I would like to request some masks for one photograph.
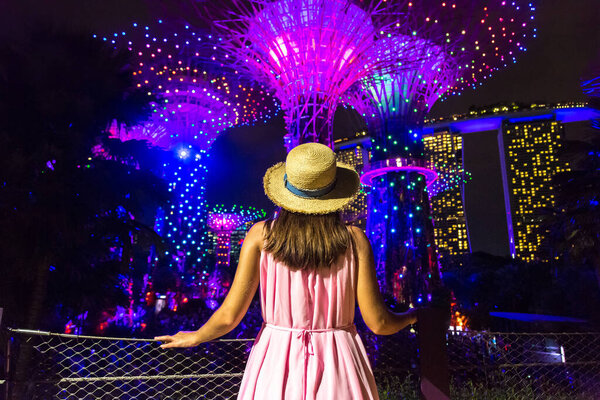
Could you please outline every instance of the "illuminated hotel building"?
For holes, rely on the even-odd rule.
[[[365,130],[356,134],[354,138],[341,139],[335,141],[335,149],[337,161],[353,166],[360,175],[363,171],[363,167],[368,161],[369,157],[369,153],[368,149],[370,141]],[[366,226],[367,197],[364,188],[363,187],[357,197],[348,207],[343,213],[343,217],[346,223],[358,226],[364,230]]]
[[[598,117],[598,111],[592,109],[584,103],[568,103],[553,105],[531,105],[525,106],[503,105],[472,111],[468,114],[435,120],[424,126],[424,138],[426,147],[431,148],[438,159],[444,160],[444,153],[451,155],[461,145],[464,169],[472,173],[472,178],[464,184],[463,196],[464,210],[463,218],[455,221],[466,221],[456,234],[450,232],[453,215],[458,215],[459,208],[455,199],[460,199],[457,189],[453,189],[432,198],[436,232],[436,242],[441,251],[460,248],[458,244],[450,243],[445,238],[459,239],[458,232],[468,230],[469,251],[479,251],[531,261],[535,259],[543,235],[539,229],[541,209],[554,205],[555,194],[551,181],[553,175],[569,169],[568,163],[558,158],[561,142],[565,136],[577,135],[580,124]],[[459,161],[449,158],[448,164]]]
[[[554,174],[569,170],[568,163],[559,160],[558,153],[564,133],[564,125],[554,119],[526,121],[504,121],[503,126],[503,133],[502,137],[505,163],[506,185],[510,194],[508,218],[508,229],[514,239],[514,245],[510,249],[517,258],[533,262],[542,239],[539,231],[540,216],[539,210],[545,207],[554,207],[555,199],[551,179]]]
[[[430,198],[432,215],[434,223],[434,231],[436,247],[440,258],[449,255],[459,255],[469,252],[469,245],[466,221],[462,198],[463,184],[462,157],[462,136],[447,130],[436,131],[423,136],[425,150],[439,177],[433,185],[438,185],[435,189],[434,193]]]

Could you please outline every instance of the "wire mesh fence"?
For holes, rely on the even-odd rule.
[[[67,335],[33,331],[12,330],[13,368],[9,376],[14,379],[9,390],[13,398],[86,400],[90,399],[167,399],[178,400],[203,398],[212,399],[226,399],[235,398],[243,372],[247,355],[252,345],[253,340],[221,340],[204,344],[195,349],[161,350],[155,341],[146,339],[133,339]],[[19,371],[19,361],[26,364],[25,371]]]
[[[0,378],[1,387],[6,399],[169,399],[176,400],[199,399],[230,399],[236,397],[253,339],[220,340],[203,344],[193,349],[163,351],[153,340],[66,335],[24,330],[9,330],[6,371]],[[600,399],[600,333],[535,333],[447,332],[447,347],[453,399],[519,400],[523,399]],[[362,337],[373,367],[382,400],[393,399],[419,399],[419,368],[417,335],[406,331],[390,336],[380,336],[364,333]]]
[[[600,399],[600,333],[504,333],[482,332],[457,332],[448,334],[448,354],[450,373],[452,379],[453,399],[538,399],[567,400]]]

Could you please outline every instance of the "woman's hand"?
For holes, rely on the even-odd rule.
[[[201,342],[199,339],[197,331],[181,331],[174,335],[158,336],[153,339],[164,342],[159,348],[177,348],[194,347],[200,344]]]

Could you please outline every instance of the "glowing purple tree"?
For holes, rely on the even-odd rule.
[[[145,139],[155,145],[172,151],[173,155],[163,165],[164,176],[168,179],[173,197],[168,209],[160,211],[155,228],[172,246],[169,252],[169,264],[178,269],[186,287],[202,286],[204,278],[215,265],[207,265],[206,259],[210,246],[207,228],[208,209],[204,196],[209,150],[215,139],[229,128],[268,119],[278,108],[274,99],[261,85],[246,79],[231,66],[229,55],[223,50],[222,41],[215,36],[197,31],[184,23],[159,21],[147,26],[135,23],[127,30],[101,38],[117,47],[129,49],[136,63],[134,74],[139,87],[147,89],[148,93],[156,98],[151,119],[145,125],[132,127],[113,125],[111,134],[124,140],[133,139]]]
[[[215,25],[227,35],[228,49],[242,67],[258,80],[268,85],[275,93],[282,105],[288,130],[286,145],[289,149],[300,143],[317,142],[332,146],[332,128],[333,116],[342,95],[352,84],[365,77],[375,68],[386,64],[388,60],[380,59],[374,50],[374,41],[379,31],[372,23],[372,15],[377,12],[378,2],[361,7],[344,0],[283,0],[279,1],[232,2],[229,18],[219,21]]]
[[[393,294],[397,302],[414,303],[425,302],[440,283],[427,188],[438,177],[423,152],[422,129],[424,118],[436,101],[446,94],[459,94],[465,87],[478,87],[495,71],[515,61],[517,52],[526,50],[523,43],[536,35],[530,25],[535,9],[530,1],[520,5],[515,2],[497,1],[484,3],[469,1],[431,1],[391,4],[387,13],[379,14],[384,18],[406,17],[404,24],[389,25],[388,37],[375,43],[398,55],[398,61],[362,80],[362,92],[348,96],[366,116],[372,139],[371,162],[362,178],[363,183],[372,186],[368,202],[367,232],[373,244],[379,281],[387,293]]]

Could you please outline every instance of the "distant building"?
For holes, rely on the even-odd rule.
[[[431,213],[434,223],[434,231],[436,247],[440,258],[450,255],[459,255],[469,252],[469,245],[466,220],[463,203],[463,187],[464,189],[462,166],[462,136],[447,130],[436,131],[423,136],[425,150],[438,175],[438,180],[434,182],[430,199]]]
[[[239,261],[239,258],[243,241],[248,231],[254,223],[254,221],[250,221],[241,226],[232,232],[231,236],[230,245],[230,262],[233,268],[237,268],[237,265]]]
[[[539,234],[540,212],[544,207],[554,207],[555,199],[554,189],[551,182],[552,176],[557,173],[569,170],[568,163],[560,160],[558,152],[562,145],[561,140],[564,136],[564,125],[557,121],[554,116],[548,119],[538,120],[524,119],[508,120],[503,122],[503,135],[499,138],[503,143],[504,160],[505,188],[509,195],[506,200],[508,233],[513,238],[511,242],[511,254],[526,261],[533,261],[543,237]]]
[[[355,137],[338,140],[335,141],[335,148],[336,156],[338,161],[353,166],[360,175],[363,171],[364,165],[368,163],[369,157],[370,138],[367,136],[367,131],[362,131],[357,133]],[[357,197],[348,207],[343,213],[343,217],[346,223],[358,226],[365,230],[366,225],[367,205],[367,196],[363,187]]]
[[[577,126],[577,122],[588,121],[598,116],[598,112],[590,108],[584,103],[562,103],[564,104],[499,105],[472,110],[467,114],[436,119],[424,127],[424,139],[426,146],[432,149],[437,159],[448,165],[459,160],[452,158],[452,152],[461,146],[465,171],[473,170],[473,180],[466,183],[463,194],[465,230],[469,232],[468,244],[471,251],[484,251],[498,255],[508,255],[528,261],[534,260],[542,238],[539,229],[542,208],[554,205],[555,194],[551,181],[553,175],[569,169],[568,162],[559,158],[559,150],[566,131]],[[452,189],[432,198],[436,232],[436,242],[440,250],[460,248],[458,244],[451,244],[445,238],[460,239],[458,231],[450,233],[459,216],[458,190]],[[443,154],[448,154],[450,158],[446,160]]]
[[[600,118],[599,112],[580,102],[556,104],[520,104],[496,105],[474,109],[464,114],[429,120],[423,129],[424,146],[439,177],[429,188],[436,246],[441,257],[480,251],[502,256],[510,256],[528,261],[534,260],[542,238],[538,231],[541,208],[554,205],[554,189],[551,184],[553,174],[569,169],[568,161],[559,159],[559,151],[564,136],[576,137],[578,128],[595,118]],[[370,156],[370,138],[366,132],[360,132],[354,137],[335,141],[335,150],[339,161],[352,165],[361,173]],[[365,228],[367,202],[365,191],[360,194],[344,215],[346,222]],[[471,179],[466,179],[462,172],[473,175]]]

